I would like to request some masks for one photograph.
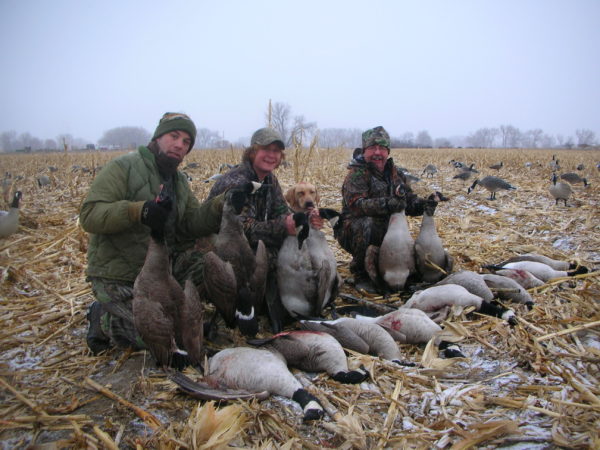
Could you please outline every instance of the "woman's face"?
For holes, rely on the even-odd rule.
[[[254,158],[253,165],[254,170],[261,181],[263,179],[268,175],[281,163],[282,157],[282,150],[279,145],[275,143],[272,143],[266,146],[257,146],[257,150]]]

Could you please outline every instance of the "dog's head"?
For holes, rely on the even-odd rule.
[[[307,209],[311,207],[318,207],[320,198],[316,188],[313,184],[306,182],[299,182],[288,190],[285,195],[286,200],[294,212],[306,212]]]

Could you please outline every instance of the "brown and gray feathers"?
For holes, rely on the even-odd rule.
[[[434,208],[426,204],[422,220],[420,231],[415,241],[415,256],[416,268],[420,275],[421,280],[429,283],[433,283],[438,281],[452,271],[453,265],[453,259],[443,247],[443,243],[437,232],[434,217]]]
[[[19,208],[22,197],[21,191],[16,191],[13,198],[9,211],[0,211],[0,238],[4,238],[9,236],[16,232],[18,228],[19,224]]]
[[[566,207],[568,198],[572,195],[572,189],[569,184],[557,181],[558,179],[555,172],[552,177],[552,183],[549,188],[549,191],[555,200],[555,204],[556,206],[561,199],[564,203],[565,208]]]

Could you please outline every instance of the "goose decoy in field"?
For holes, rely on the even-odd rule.
[[[466,164],[460,161],[457,161],[453,159],[452,158],[449,162],[449,164],[453,165],[453,167],[457,169],[461,169],[466,167]]]
[[[559,160],[555,158],[555,155],[553,155],[553,159],[550,161],[549,166],[552,171],[555,172],[561,169],[560,168]]]
[[[207,298],[212,302],[229,327],[238,327],[242,333],[248,336],[254,336],[258,330],[258,324],[256,313],[263,300],[266,287],[266,278],[268,265],[266,249],[263,242],[259,241],[255,255],[245,235],[241,220],[237,214],[241,212],[247,196],[261,187],[259,183],[248,184],[239,189],[232,189],[226,195],[223,209],[221,225],[214,246],[214,251],[210,251],[205,254],[204,277]]]
[[[586,168],[585,167],[583,163],[581,163],[576,166],[576,170],[581,171],[582,171]]]
[[[561,199],[564,203],[565,208],[566,207],[568,198],[572,195],[572,189],[570,185],[562,182],[557,182],[558,178],[554,172],[552,178],[552,183],[549,188],[549,191],[555,199],[555,204],[556,206]]]
[[[303,408],[304,420],[317,420],[323,416],[324,410],[315,397],[303,388],[301,384],[288,369],[286,361],[281,354],[267,350],[247,347],[236,347],[222,350],[210,358],[208,374],[211,379],[216,380],[221,384],[232,389],[242,389],[253,392],[267,391],[271,394],[279,395],[294,400]]]
[[[13,198],[9,211],[0,211],[0,238],[4,238],[9,236],[16,232],[18,228],[19,224],[19,210],[20,204],[22,197],[21,191],[16,191]]]
[[[569,173],[564,173],[560,175],[560,178],[570,183],[571,184],[576,184],[583,183],[584,187],[586,187],[589,185],[586,178],[582,177],[580,177],[577,173],[571,172],[567,172]]]
[[[516,187],[509,184],[509,183],[498,177],[492,176],[487,176],[482,179],[476,179],[473,183],[468,189],[468,193],[474,190],[477,185],[479,185],[483,187],[490,192],[490,200],[495,200],[496,196],[496,192],[503,190],[516,190]]]
[[[466,270],[462,270],[457,272],[454,272],[435,284],[437,286],[449,284],[454,284],[462,286],[471,293],[480,297],[486,301],[490,301],[495,297],[484,281],[481,275],[475,272]]]
[[[521,303],[527,305],[530,310],[533,306],[533,299],[531,296],[521,285],[511,278],[495,274],[483,274],[482,277],[487,285],[492,289],[496,290],[497,296],[502,300],[509,300],[516,303]]]
[[[186,294],[179,284],[172,275],[169,254],[163,235],[152,231],[144,264],[134,283],[132,306],[134,327],[140,336],[159,366],[165,369],[173,364],[181,368],[187,355],[183,338],[183,331],[186,327],[186,333],[193,333],[199,329],[202,337],[202,331],[201,314],[198,319],[200,323],[193,324],[197,317],[189,317],[183,316],[184,310],[188,311],[193,301],[200,301],[196,298],[184,299]],[[201,362],[201,340],[198,349],[195,342],[186,336],[186,342],[192,343],[190,362],[199,366]],[[188,286],[187,293],[193,295],[193,290]]]
[[[183,168],[184,170],[195,169],[199,168],[199,163],[195,162],[190,162]]]
[[[307,216],[303,212],[298,212],[293,215],[295,220],[300,216],[304,217],[305,233],[300,232],[297,236],[288,236],[284,241],[278,253],[277,266],[277,274],[279,290],[282,304],[291,316],[317,317],[321,315],[323,309],[335,300],[342,280],[337,270],[337,262],[323,232],[310,226]],[[339,218],[339,214],[335,210],[320,208],[318,214],[334,223]],[[298,219],[297,226],[302,223]]]
[[[51,182],[49,177],[45,175],[41,175],[36,178],[36,182],[37,181],[39,187],[44,187],[50,185]]]
[[[462,171],[454,176],[453,175],[453,179],[458,179],[463,181],[463,182],[468,180],[472,177],[473,173],[473,172],[466,170],[468,171]]]
[[[339,342],[331,335],[322,331],[300,330],[278,333],[270,338],[248,340],[249,344],[277,352],[282,355],[287,364],[302,370],[313,372],[325,371],[337,382],[355,384],[363,381],[370,375],[365,369],[349,370],[345,353]]]
[[[489,166],[489,168],[495,170],[499,171],[503,166],[503,162],[501,160],[499,163],[493,164]]]
[[[436,230],[434,217],[435,205],[428,203],[425,206],[420,231],[414,243],[416,269],[419,274],[422,281],[430,283],[436,282],[452,271],[453,265],[453,259],[443,247],[443,244]],[[448,199],[437,193],[430,196],[430,200],[443,201]]]
[[[368,246],[365,266],[372,280],[376,286],[381,284],[379,277],[394,291],[398,291],[403,289],[407,280],[410,275],[415,273],[414,241],[410,233],[406,216],[405,210],[393,213],[390,217],[388,228],[378,252],[374,246]],[[377,259],[377,273],[375,273],[373,259]],[[377,257],[374,253],[378,253]]]
[[[535,261],[543,263],[551,267],[556,270],[563,270],[565,271],[577,269],[580,265],[575,262],[558,260],[550,258],[546,256],[534,253],[525,253],[527,254],[516,255],[509,258],[498,264],[498,265],[502,266],[508,263],[520,261]]]
[[[494,265],[490,266],[484,266],[484,268],[501,269],[518,269],[527,271],[540,280],[546,282],[552,279],[577,275],[587,273],[588,269],[584,266],[580,266],[574,270],[556,270],[546,264],[535,261],[518,261],[505,264],[501,266]]]
[[[427,164],[424,169],[422,173],[422,175],[426,174],[426,177],[433,177],[438,171],[435,165],[431,164]]]
[[[378,324],[372,322],[346,317],[327,321],[307,320],[303,320],[299,322],[301,328],[308,330],[325,332],[331,335],[345,348],[356,351],[360,353],[373,355],[402,364],[401,354],[398,346],[392,336]]]

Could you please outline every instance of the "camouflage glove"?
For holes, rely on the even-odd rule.
[[[394,196],[387,199],[386,204],[386,206],[390,214],[403,211],[406,207],[406,203],[404,199],[399,197]]]

